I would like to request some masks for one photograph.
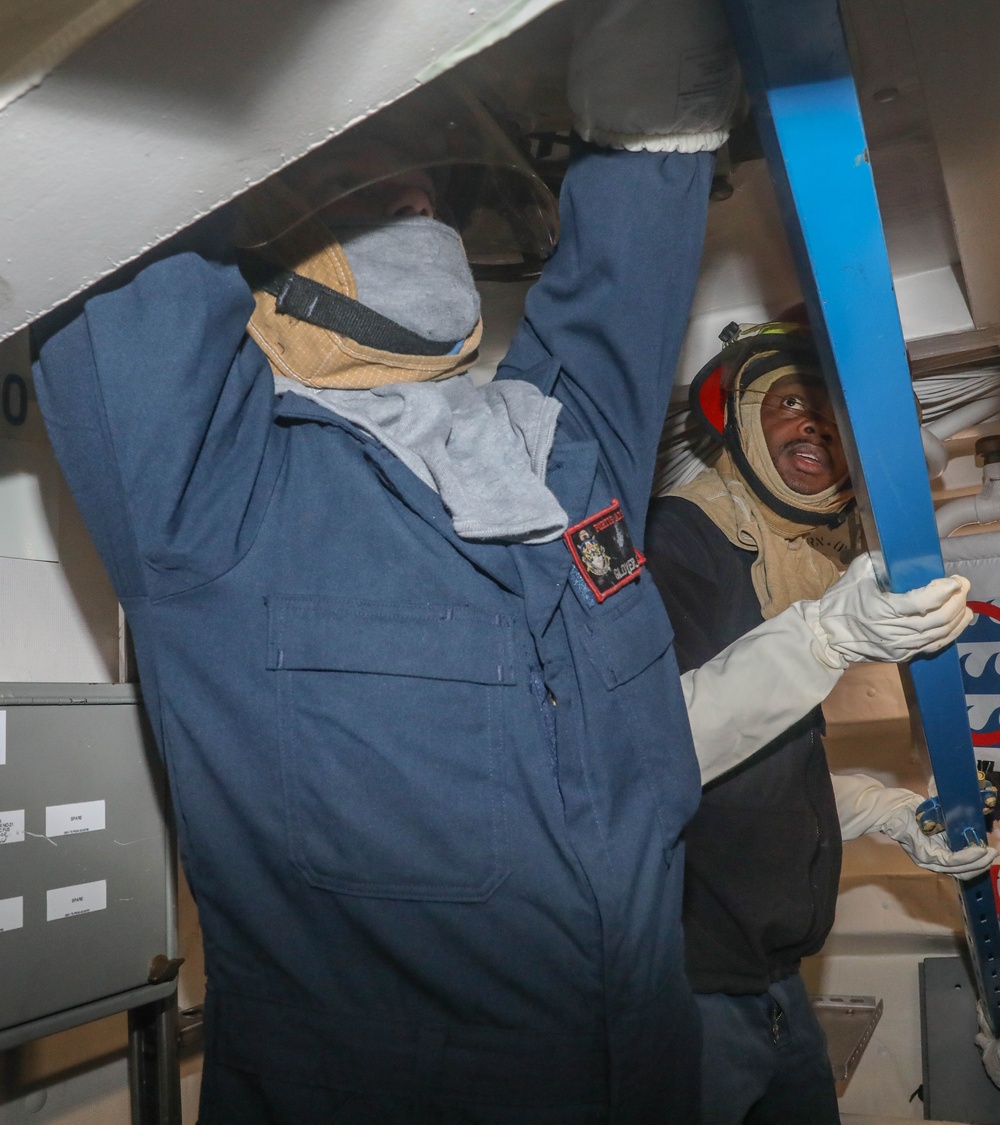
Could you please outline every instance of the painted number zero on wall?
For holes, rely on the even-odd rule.
[[[22,426],[26,420],[28,409],[28,387],[23,377],[15,373],[5,375],[0,392],[0,407],[4,420],[11,426]]]

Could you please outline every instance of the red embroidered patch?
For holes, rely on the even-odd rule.
[[[611,505],[571,527],[563,535],[575,564],[598,602],[602,602],[628,583],[637,579],[646,560],[634,546],[618,501],[613,499]]]

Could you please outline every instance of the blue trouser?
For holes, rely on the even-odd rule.
[[[467,1104],[461,1106],[389,1094],[384,1095],[333,1090],[320,1087],[285,1082],[244,1072],[225,1066],[206,1068],[201,1098],[200,1122],[235,1125],[271,1125],[293,1121],[300,1125],[478,1125],[605,1125],[609,1117],[605,1107],[582,1103],[570,1106],[541,1108]],[[683,1125],[665,1117],[661,1125]]]
[[[834,1080],[827,1053],[825,1038],[813,1012],[800,975],[794,974],[760,996],[695,995],[702,1021],[702,1125],[835,1125],[840,1121]]]

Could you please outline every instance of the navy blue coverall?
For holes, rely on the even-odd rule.
[[[698,802],[699,782],[665,611],[647,573],[600,604],[570,582],[571,556],[561,539],[541,546],[482,544],[458,539],[438,495],[362,430],[295,394],[276,398],[266,358],[244,331],[253,303],[238,270],[187,253],[151,264],[125,286],[89,300],[80,315],[42,344],[35,380],[51,439],[131,624],[146,706],[169,771],[183,858],[203,924],[208,982],[203,1122],[432,1122],[632,1123],[696,1121],[698,1028],[683,970],[680,832]],[[713,156],[614,153],[581,148],[562,189],[560,246],[528,298],[526,315],[497,377],[529,380],[564,403],[547,478],[573,523],[619,499],[632,535],[641,543],[656,449],[700,257]]]

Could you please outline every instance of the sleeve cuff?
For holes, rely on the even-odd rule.
[[[578,122],[576,130],[583,140],[600,147],[633,151],[693,153],[717,151],[729,137],[729,127],[705,132],[664,134],[626,133],[605,129],[595,125],[581,126]]]

